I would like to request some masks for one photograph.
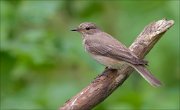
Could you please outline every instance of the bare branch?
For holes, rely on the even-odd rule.
[[[65,103],[59,110],[89,110],[96,106],[96,105],[100,103],[104,100],[118,87],[123,84],[123,83],[128,77],[133,70],[134,69],[127,65],[122,65],[122,68],[119,70],[105,69],[103,73],[99,76],[97,76],[95,80],[86,87],[80,92],[72,98]],[[134,42],[129,48],[131,51],[135,53],[138,57],[143,58],[152,48],[155,44],[168,29],[172,26],[173,26],[174,22],[173,20],[169,20],[163,19],[156,22],[154,22],[145,27],[143,31],[142,31]]]

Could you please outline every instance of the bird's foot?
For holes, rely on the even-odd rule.
[[[109,67],[105,67],[105,70],[109,69]]]

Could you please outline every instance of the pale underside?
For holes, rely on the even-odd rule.
[[[113,58],[103,56],[90,54],[92,57],[93,58],[101,64],[107,67],[114,69],[120,69],[123,63],[124,64],[129,64],[127,63],[126,62],[114,59],[111,59]]]

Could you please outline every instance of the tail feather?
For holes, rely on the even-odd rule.
[[[137,71],[138,71],[143,78],[149,83],[153,86],[156,87],[161,86],[162,85],[160,81],[153,76],[147,69],[144,65],[133,65],[133,66],[136,70]]]

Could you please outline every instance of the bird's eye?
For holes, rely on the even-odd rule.
[[[84,29],[89,30],[90,30],[90,27],[87,27]]]

